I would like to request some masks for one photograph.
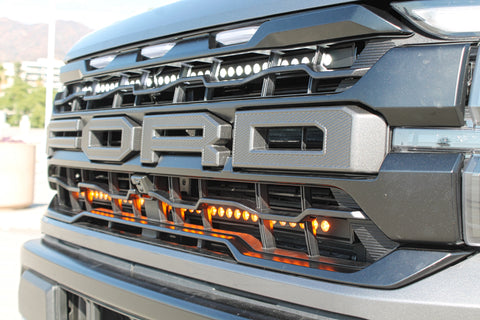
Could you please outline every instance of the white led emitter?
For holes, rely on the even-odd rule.
[[[244,43],[248,42],[253,36],[259,27],[257,26],[251,26],[230,30],[219,32],[216,36],[216,41],[221,44],[226,46]]]

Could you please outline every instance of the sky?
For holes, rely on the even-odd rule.
[[[29,24],[40,23],[48,23],[52,10],[56,20],[67,20],[79,22],[95,30],[106,26],[129,17],[178,0],[0,0],[0,17],[4,17],[13,20]],[[50,9],[53,5],[55,10]]]

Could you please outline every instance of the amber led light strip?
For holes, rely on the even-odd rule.
[[[242,251],[241,253],[247,256],[307,267],[312,266],[324,268],[314,261],[305,253],[287,250],[277,250],[272,254],[264,254],[261,241],[247,234],[227,230],[212,228],[212,223],[226,221],[257,226],[261,222],[258,214],[230,206],[206,205],[201,209],[190,209],[174,207],[163,201],[158,201],[159,212],[164,216],[162,223],[168,223],[165,227],[173,230],[177,229],[189,233],[203,235],[207,234],[214,237],[232,240],[234,235],[243,238],[251,247],[253,251]],[[150,224],[145,212],[145,204],[147,200],[151,200],[148,196],[142,197],[133,193],[126,198],[116,198],[105,192],[85,188],[80,193],[74,192],[74,197],[82,199],[90,204],[90,212],[96,215],[111,218],[118,218],[130,222],[140,223],[146,225]],[[264,220],[262,224],[271,230],[291,230],[302,234],[307,232],[306,228],[312,232],[315,237],[319,233],[327,234],[331,230],[332,221],[308,217],[302,222],[290,222],[275,220]],[[201,225],[186,223],[187,215],[203,217],[208,220]],[[111,203],[113,209],[100,207],[102,202]],[[174,218],[175,214],[181,217],[180,221]],[[133,212],[126,212],[125,209],[129,210],[128,205]],[[95,200],[96,208],[91,206]]]
[[[215,218],[225,219],[232,221],[257,223],[259,219],[258,215],[245,210],[241,210],[237,208],[233,208],[220,206],[207,206],[207,215],[210,222]],[[82,191],[77,197],[79,196],[87,200],[91,203],[95,200],[108,201],[115,201],[117,205],[121,208],[123,204],[133,205],[140,213],[145,203],[145,198],[134,196],[130,199],[113,199],[109,194],[99,191],[87,189],[87,191]],[[278,228],[305,229],[305,222],[299,222],[301,223],[272,220],[268,220],[271,228]],[[310,222],[312,227],[312,231],[316,235],[319,230],[327,234],[331,228],[331,222],[325,219],[321,220],[313,218]],[[197,210],[181,208],[175,208],[179,210],[183,219],[185,219],[185,213],[187,212],[199,215],[203,214],[203,209],[197,209]],[[174,208],[161,200],[160,202],[163,213],[167,216]],[[127,217],[122,217],[123,220],[135,222],[135,214],[122,211],[121,215]],[[99,210],[92,210],[92,213],[99,213]],[[144,215],[137,218],[147,219]],[[143,219],[140,223],[147,224]]]
[[[145,202],[145,199],[140,197],[134,197],[128,200],[126,199],[114,199],[108,194],[100,191],[88,189],[79,193],[74,193],[74,196],[83,198],[91,203],[96,200],[115,202],[120,209],[125,205],[131,205],[133,210],[135,208],[139,212],[141,212]],[[147,224],[146,217],[142,215],[137,216],[135,213],[126,212],[122,210],[122,211],[117,214],[123,220],[133,222],[139,222],[143,224]],[[99,215],[113,218],[117,216],[114,211],[106,208],[101,208],[101,210],[92,209],[91,212]]]

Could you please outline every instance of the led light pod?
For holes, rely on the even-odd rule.
[[[164,44],[160,44],[146,47],[142,48],[141,53],[141,55],[145,57],[150,59],[162,57],[163,56],[171,50],[175,45],[175,43],[162,43]]]
[[[101,69],[105,67],[111,62],[115,59],[116,55],[107,55],[99,57],[90,60],[90,67],[97,69]]]
[[[225,46],[233,45],[248,42],[253,36],[259,27],[257,26],[251,26],[230,30],[219,32],[216,36],[216,41],[221,44]]]

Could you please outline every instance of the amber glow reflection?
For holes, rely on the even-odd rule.
[[[241,254],[250,257],[262,259],[270,259],[272,261],[304,267],[320,268],[327,270],[334,268],[327,266],[318,266],[315,260],[308,261],[308,256],[302,257],[299,252],[292,250],[275,250],[275,252],[262,253],[262,247],[260,239],[256,238],[251,235],[243,233],[217,229],[212,229],[212,219],[230,219],[238,222],[242,221],[247,222],[258,222],[259,216],[246,210],[233,207],[220,207],[206,204],[200,209],[189,209],[177,207],[174,208],[163,201],[159,201],[159,207],[168,219],[168,213],[174,210],[185,220],[185,215],[193,214],[204,215],[210,223],[210,226],[205,226],[193,224],[185,224],[181,226],[175,226],[173,222],[161,223],[164,232],[169,232],[165,230],[180,230],[186,233],[202,236],[208,236],[212,238],[216,238],[230,240],[240,237],[244,240],[247,246],[241,250]],[[104,217],[121,219],[130,222],[135,222],[147,225],[149,222],[146,216],[142,216],[141,213],[144,208],[146,199],[137,195],[132,195],[127,199],[120,199],[116,198],[112,199],[110,195],[104,192],[94,190],[84,189],[84,191],[71,193],[74,198],[82,198],[92,203],[93,200],[112,201],[117,204],[115,211],[108,209],[98,208],[90,212]],[[316,235],[319,230],[325,233],[331,231],[332,226],[331,222],[325,219],[313,219],[306,222],[292,222],[277,220],[264,220],[264,224],[275,232],[282,228],[305,229],[305,223],[309,223],[308,228],[312,227],[312,232]],[[134,213],[122,211],[122,205],[133,205]],[[278,229],[273,230],[274,227]]]
[[[317,235],[317,229],[318,231],[319,224],[317,220],[318,219],[314,219],[312,222],[312,231],[314,235]]]
[[[295,265],[304,267],[308,267],[310,266],[309,262],[305,261],[297,260],[284,257],[275,256],[271,258],[274,261]]]

